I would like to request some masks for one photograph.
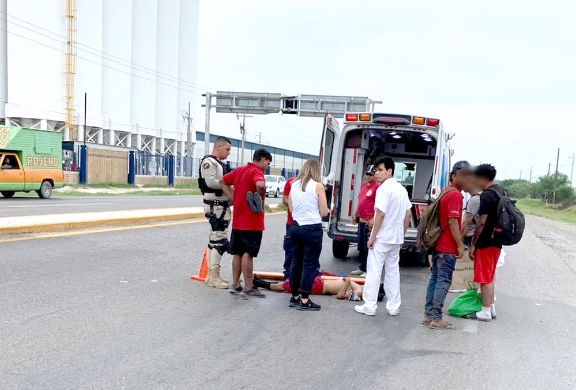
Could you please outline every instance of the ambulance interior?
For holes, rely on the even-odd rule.
[[[341,206],[338,220],[341,225],[352,223],[352,219],[357,206],[357,192],[365,179],[365,171],[378,157],[390,156],[395,162],[395,179],[407,189],[410,199],[414,202],[426,202],[430,195],[436,152],[437,142],[434,134],[411,131],[390,131],[379,129],[364,128],[351,131],[347,133],[344,143],[344,155],[341,182]]]

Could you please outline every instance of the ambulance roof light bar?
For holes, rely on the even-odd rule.
[[[353,112],[345,114],[345,122],[365,122],[380,123],[392,125],[411,125],[434,127],[438,127],[441,120],[437,119],[416,116],[412,117],[407,115],[393,115],[389,114],[357,113]]]

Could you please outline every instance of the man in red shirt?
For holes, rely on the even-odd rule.
[[[252,162],[248,162],[246,166],[240,167],[225,175],[221,178],[222,189],[229,199],[233,199],[233,207],[232,230],[230,242],[230,253],[234,256],[232,264],[233,283],[230,287],[230,293],[240,294],[246,299],[253,297],[263,298],[266,296],[253,287],[253,258],[258,256],[264,229],[264,204],[266,187],[264,175],[264,171],[268,168],[272,160],[271,154],[266,149],[257,149],[254,154]],[[240,275],[244,274],[245,284],[244,290],[240,283]],[[234,186],[233,192],[230,186]]]
[[[372,164],[365,173],[366,180],[361,187],[358,196],[358,205],[354,217],[354,222],[358,224],[358,248],[360,255],[360,264],[359,269],[351,272],[352,275],[357,275],[364,278],[366,277],[366,270],[368,253],[367,242],[372,229],[375,212],[375,205],[376,191],[381,184],[375,178],[375,169]]]
[[[286,229],[284,239],[283,247],[285,254],[284,270],[284,274],[285,280],[288,280],[290,276],[290,271],[292,260],[292,255],[290,233],[290,228],[293,221],[291,213],[288,207],[288,201],[292,182],[296,179],[293,176],[286,181],[283,193],[283,204],[288,208],[287,211]]]
[[[467,161],[460,161],[455,163],[450,175],[451,184],[442,191],[439,207],[439,220],[440,226],[443,230],[432,253],[431,275],[427,291],[425,310],[425,319],[421,322],[433,329],[444,330],[442,329],[455,330],[454,326],[443,319],[443,307],[446,296],[452,281],[452,276],[457,258],[461,258],[464,253],[464,248],[461,235],[461,223],[463,204],[461,189],[466,187],[473,169]]]

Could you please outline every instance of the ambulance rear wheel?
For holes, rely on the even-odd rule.
[[[37,191],[39,197],[43,199],[47,199],[51,197],[52,193],[52,184],[48,181],[43,181],[41,185],[41,187],[39,191]]]
[[[15,192],[16,191],[2,191],[1,194],[6,198],[12,198],[14,196]]]
[[[349,243],[345,241],[338,241],[334,240],[332,241],[332,245],[333,257],[334,257],[338,259],[344,259],[347,257],[349,248]]]

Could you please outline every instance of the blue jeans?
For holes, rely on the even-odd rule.
[[[290,235],[291,225],[286,223],[286,229],[284,238],[283,247],[285,254],[285,259],[283,269],[284,267],[284,279],[287,280],[290,278],[290,271],[292,260],[292,245]]]
[[[299,289],[303,299],[307,299],[311,291],[314,278],[318,275],[319,263],[319,258],[322,250],[323,230],[321,224],[307,225],[300,226],[295,220],[291,227],[290,235],[292,246],[292,261],[290,275],[290,285],[293,297],[298,294]]]
[[[432,262],[431,275],[427,291],[425,310],[425,316],[432,319],[434,321],[441,321],[443,317],[443,308],[446,297],[452,281],[452,276],[456,263],[456,257],[452,254],[434,252],[432,258]]]
[[[367,270],[368,246],[367,248],[368,234],[368,225],[365,223],[358,223],[358,248],[360,259],[360,264],[359,268],[362,272],[366,272]]]

